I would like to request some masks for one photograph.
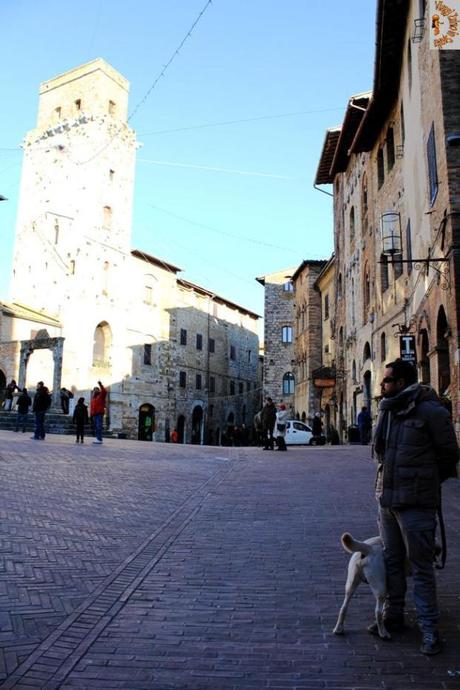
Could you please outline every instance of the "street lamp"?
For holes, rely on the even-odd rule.
[[[402,238],[400,212],[388,211],[382,213],[380,219],[382,242],[382,253],[385,258],[385,262],[381,261],[378,263],[386,263],[390,257],[392,263],[399,263],[397,264],[410,263],[418,271],[425,267],[428,273],[430,265],[438,274],[441,279],[440,285],[441,289],[446,290],[450,288],[450,283],[448,275],[449,268],[444,272],[437,267],[434,263],[441,262],[448,262],[450,258],[444,257],[431,257],[429,248],[426,258],[420,259],[413,258],[407,259],[402,259]],[[449,214],[447,214],[440,223],[445,225]]]

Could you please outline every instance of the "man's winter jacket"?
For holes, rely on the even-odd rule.
[[[33,406],[33,412],[46,412],[51,405],[51,397],[49,393],[43,388],[39,388],[36,392],[34,397]]]
[[[272,402],[268,403],[262,408],[261,413],[262,429],[268,431],[273,431],[274,427],[275,427],[277,410],[275,404]]]
[[[376,486],[376,494],[382,506],[398,509],[409,507],[433,508],[439,506],[440,496],[440,483],[448,478],[457,476],[458,446],[455,433],[449,412],[442,404],[434,390],[429,385],[413,384],[402,391],[395,397],[382,399],[379,408],[379,417],[374,438],[374,454],[378,463]]]

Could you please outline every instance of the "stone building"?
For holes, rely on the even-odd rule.
[[[57,404],[60,384],[87,398],[98,379],[111,386],[107,421],[109,428],[133,438],[168,440],[171,428],[180,427],[182,440],[202,442],[232,421],[236,424],[253,417],[254,392],[260,389],[257,364],[257,315],[217,295],[209,299],[210,292],[179,279],[180,268],[138,249],[131,250],[131,235],[136,137],[127,120],[129,83],[103,59],[97,59],[41,84],[37,126],[26,135],[11,285],[12,301],[3,307],[0,368],[4,378],[14,377],[32,388],[38,379],[46,380]],[[192,363],[201,378],[201,389],[196,378],[191,392],[190,376],[185,388],[179,383],[184,359],[178,336],[182,327],[203,335],[203,353]],[[236,386],[237,398],[210,411],[209,402],[212,368],[219,358],[218,376]],[[207,355],[209,338],[219,343],[218,352]],[[228,348],[235,348],[234,360]],[[255,355],[249,362],[249,351]]]
[[[321,365],[322,333],[321,295],[314,286],[326,262],[318,260],[304,260],[292,275],[292,281],[294,288],[295,303],[294,354],[295,365],[294,370],[295,383],[294,406],[297,415],[303,420],[311,424],[315,413],[320,412],[320,404],[321,398],[320,391],[314,384],[312,372]]]
[[[294,286],[292,280],[295,267],[256,278],[264,288],[264,352],[263,375],[263,397],[269,396],[277,403],[283,401],[293,415],[295,411],[295,377],[294,373],[295,365],[294,337],[295,315],[295,301]]]
[[[337,406],[336,383],[337,379],[342,377],[342,372],[336,367],[335,338],[335,323],[334,319],[336,294],[335,267],[335,256],[333,255],[321,270],[315,282],[314,287],[318,292],[321,306],[321,339],[318,351],[319,366],[311,370],[312,383],[318,393],[319,399],[319,404],[324,420],[324,427],[326,438],[330,440],[332,427],[337,429]]]
[[[452,404],[455,424],[460,432],[459,368],[460,204],[460,151],[458,129],[460,105],[460,55],[458,51],[429,49],[430,18],[424,1],[379,0],[377,10],[377,33],[374,84],[371,96],[361,94],[350,99],[342,127],[327,131],[315,184],[333,184],[336,269],[335,343],[337,364],[346,374],[337,384],[338,412],[342,434],[356,418],[356,412],[362,404],[369,404],[375,415],[380,379],[386,362],[400,355],[402,336],[414,336],[419,379],[430,384]]]

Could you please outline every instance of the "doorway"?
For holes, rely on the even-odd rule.
[[[197,445],[201,444],[202,436],[203,409],[199,404],[193,409],[192,418],[192,424],[191,443]]]
[[[177,428],[176,428],[178,436],[178,443],[182,443],[182,445],[185,441],[184,434],[185,436],[185,417],[182,415],[180,415],[177,420]]]
[[[152,405],[148,404],[142,404],[139,409],[139,421],[138,440],[145,441],[153,441],[153,434],[155,427],[155,409]]]

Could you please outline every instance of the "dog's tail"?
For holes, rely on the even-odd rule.
[[[364,542],[360,541],[354,539],[350,533],[344,533],[341,538],[341,542],[344,549],[349,553],[360,552],[366,556],[371,552],[371,547]]]

